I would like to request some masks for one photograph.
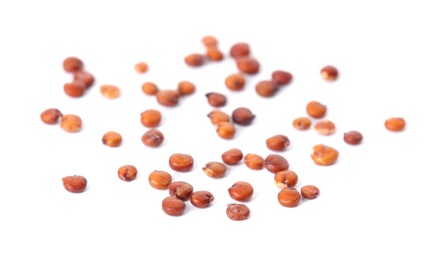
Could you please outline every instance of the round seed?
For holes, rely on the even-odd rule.
[[[272,81],[276,83],[278,86],[282,86],[290,83],[292,79],[292,74],[286,71],[278,70],[277,70],[272,73]]]
[[[85,177],[78,175],[71,175],[73,176],[69,176],[62,178],[63,185],[66,190],[73,193],[79,193],[83,192],[86,188],[87,184],[87,180]]]
[[[223,60],[224,55],[223,54],[218,48],[208,48],[206,52],[206,55],[209,60],[214,61],[219,61]]]
[[[189,199],[193,191],[193,186],[190,184],[186,182],[180,181],[174,181],[176,182],[171,182],[168,187],[170,196],[174,196],[184,201],[190,200]]]
[[[105,84],[107,85],[103,85],[100,87],[100,91],[103,96],[109,99],[115,99],[119,97],[120,95],[120,90],[117,86],[111,85]]]
[[[148,71],[148,64],[144,62],[140,62],[135,64],[134,69],[135,69],[137,73],[141,73],[142,74]]]
[[[308,199],[313,199],[317,197],[320,193],[319,189],[316,186],[312,185],[306,185],[301,188],[301,194],[303,198]]]
[[[290,144],[290,141],[288,137],[284,135],[278,134],[280,135],[275,135],[266,139],[266,145],[268,148],[269,149],[275,151],[282,151],[286,149]]]
[[[68,132],[79,132],[81,129],[82,125],[82,121],[80,117],[76,115],[70,114],[66,114],[68,115],[63,115],[60,122],[60,125],[62,129]]]
[[[264,161],[264,167],[269,171],[273,173],[278,173],[276,172],[288,170],[289,166],[289,164],[287,160],[282,156],[277,154],[271,154],[267,156]]]
[[[263,168],[264,166],[264,159],[260,156],[256,154],[246,154],[246,155],[244,158],[244,162],[247,167],[254,170],[259,170]]]
[[[118,170],[118,178],[124,181],[129,182],[137,178],[137,169],[135,166],[131,165],[123,165],[125,166],[121,166]]]
[[[94,76],[90,73],[86,71],[80,70],[75,72],[74,73],[74,81],[80,81],[84,84],[86,89],[90,88],[94,83]]]
[[[406,123],[404,119],[405,118],[398,117],[394,117],[392,118],[388,118],[385,122],[385,126],[388,130],[396,132],[401,131],[405,128]]]
[[[229,165],[234,165],[240,162],[243,158],[243,154],[241,150],[236,148],[233,148],[223,153],[221,157],[223,162]]]
[[[44,111],[40,114],[41,121],[47,124],[54,124],[58,123],[59,118],[62,117],[62,114],[59,109],[51,108]]]
[[[201,66],[204,62],[204,58],[203,55],[195,53],[193,54],[187,55],[184,59],[185,62],[188,66],[195,67]]]
[[[180,96],[179,92],[175,90],[161,90],[156,93],[157,102],[162,105],[164,106],[171,107],[175,106],[178,104]]]
[[[207,48],[216,48],[218,44],[218,41],[216,37],[208,35],[208,36],[203,37],[202,40],[203,45]]]
[[[145,111],[140,114],[141,118],[141,122],[145,127],[149,127],[151,128],[156,127],[160,124],[161,120],[161,112],[157,110],[153,109],[150,109]]]
[[[64,84],[64,91],[68,96],[76,98],[78,97],[82,97],[84,95],[86,88],[85,84],[81,81],[77,80],[74,80],[73,82],[67,83]]]
[[[155,170],[148,176],[148,179],[150,186],[154,188],[160,190],[166,190],[172,181],[172,175],[165,171],[161,171]]]
[[[83,69],[83,63],[79,58],[75,57],[67,57],[63,62],[63,67],[66,72],[75,72]]]
[[[323,120],[316,123],[314,127],[318,134],[323,135],[331,135],[335,133],[335,124],[331,121],[327,120]]]
[[[256,74],[259,72],[260,66],[259,62],[254,58],[248,57],[242,57],[236,60],[236,62],[237,68],[243,73],[249,74],[251,75]]]
[[[330,65],[322,68],[320,72],[323,79],[329,81],[333,81],[337,79],[338,77],[338,71],[334,66],[330,66]]]
[[[354,145],[360,144],[363,138],[362,134],[360,132],[356,131],[351,131],[344,133],[344,141],[349,144]]]
[[[227,207],[226,213],[229,219],[236,221],[239,221],[244,220],[248,218],[250,214],[250,210],[247,206],[243,204],[231,203],[232,204],[228,204]]]
[[[294,171],[288,170],[284,170],[286,171],[280,171],[275,174],[274,178],[275,184],[278,188],[282,189],[284,188],[293,187],[297,184],[298,180],[298,176]]]
[[[159,90],[157,85],[155,83],[149,82],[144,82],[141,87],[144,94],[145,93],[147,95],[156,95]]]
[[[258,95],[262,97],[273,97],[278,90],[278,86],[272,81],[268,80],[264,80],[258,82],[255,87],[255,90]]]
[[[233,184],[228,190],[230,197],[235,200],[240,201],[246,201],[250,200],[253,195],[254,189],[253,191],[253,187],[250,183],[243,181],[238,181]]]
[[[237,74],[232,74],[226,77],[225,82],[226,87],[231,90],[235,91],[239,91],[243,89],[245,89],[244,88],[246,81],[243,75],[239,73],[235,73]]]
[[[194,162],[194,160],[192,156],[188,154],[178,153],[174,153],[176,154],[172,154],[169,158],[169,164],[170,168],[176,171],[185,172],[189,171],[193,168]]]
[[[190,201],[192,205],[198,208],[205,208],[207,207],[214,201],[214,197],[210,192],[206,191],[196,191],[192,193],[190,197]]]
[[[312,101],[308,103],[306,107],[306,111],[308,115],[314,118],[321,118],[325,116],[327,109],[328,108],[324,105],[317,101]]]
[[[180,216],[184,213],[185,209],[185,202],[176,197],[166,197],[162,202],[162,208],[165,213],[171,216]]]
[[[287,207],[295,207],[299,204],[301,197],[300,193],[294,188],[283,188],[278,194],[278,200],[281,205]]]
[[[122,141],[122,136],[118,133],[113,131],[109,131],[104,134],[102,138],[102,143],[110,147],[119,147]]]
[[[221,107],[226,105],[227,98],[226,100],[226,98],[223,94],[215,92],[210,92],[205,95],[207,99],[209,104],[214,107]]]
[[[208,162],[202,169],[205,173],[207,176],[215,178],[220,178],[224,176],[225,174],[227,169],[226,165],[220,162]]]
[[[246,43],[237,43],[233,45],[232,45],[230,49],[230,56],[236,59],[242,57],[244,57],[249,56],[250,52],[250,46]]]
[[[245,126],[250,125],[256,116],[253,114],[251,110],[245,107],[238,107],[240,108],[236,108],[232,113],[232,118],[233,122],[239,125]]]
[[[229,115],[224,112],[217,110],[215,110],[207,114],[207,116],[211,121],[212,124],[216,125],[222,122],[230,122],[230,118]]]
[[[236,132],[236,128],[235,127],[232,123],[226,122],[221,122],[216,125],[216,131],[218,135],[219,136],[224,139],[231,139],[235,136]]]
[[[309,118],[305,117],[299,117],[293,120],[293,125],[295,129],[300,130],[306,130],[310,128],[311,124],[311,120]]]
[[[143,134],[141,139],[144,144],[149,147],[157,147],[161,145],[164,140],[164,136],[161,131],[160,131],[156,129],[151,129],[149,130]]]
[[[182,81],[178,83],[178,91],[182,97],[183,96],[190,95],[194,93],[196,88],[194,84],[192,82],[188,81]]]
[[[326,145],[318,144],[313,147],[310,155],[315,164],[323,166],[326,166],[334,164],[337,160],[339,156],[339,152],[335,149]]]

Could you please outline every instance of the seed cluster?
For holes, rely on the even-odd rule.
[[[291,146],[291,141],[287,135],[281,133],[269,137],[263,142],[272,153],[262,156],[255,153],[244,153],[240,148],[232,148],[221,153],[221,161],[207,161],[201,168],[204,174],[213,179],[225,178],[228,167],[243,165],[252,170],[260,170],[265,169],[273,175],[275,186],[279,189],[277,200],[280,205],[291,208],[298,206],[302,199],[311,200],[319,196],[320,190],[314,185],[305,185],[297,189],[299,175],[291,169],[288,160],[280,154]],[[195,190],[190,183],[179,180],[175,181],[169,172],[162,170],[154,170],[148,176],[149,185],[156,190],[167,190],[169,195],[162,200],[162,209],[168,216],[180,216],[184,214],[188,201],[196,208],[208,208],[215,199],[212,193],[206,190]],[[205,96],[209,105],[214,109],[206,115],[216,128],[217,136],[227,140],[235,138],[237,127],[245,127],[254,123],[256,116],[248,107],[237,107],[230,114],[219,109],[227,105],[227,96],[216,91],[210,91]],[[250,45],[242,41],[231,46],[228,56],[235,61],[238,72],[229,75],[221,82],[231,91],[243,91],[249,76],[259,73],[260,62],[251,55]],[[333,135],[336,131],[335,123],[327,118],[327,106],[314,99],[306,104],[306,114],[293,119],[292,124],[296,130],[305,131],[310,129],[312,124],[317,134],[324,136]],[[226,213],[229,219],[237,221],[248,219],[250,215],[250,209],[244,203],[252,200],[255,194],[254,188],[248,181],[240,180],[228,188],[228,196],[236,202],[227,204]],[[64,91],[68,96],[75,98],[83,96],[86,90],[94,84],[94,76],[85,70],[82,60],[75,57],[68,57],[63,62],[63,67],[66,72],[73,74],[73,80],[64,85]],[[181,97],[196,93],[196,84],[185,80],[179,82],[176,88],[162,90],[153,82],[145,82],[140,86],[145,95],[155,97],[160,105],[168,107],[177,106]],[[157,109],[148,109],[140,113],[140,122],[147,130],[142,136],[141,140],[144,145],[153,148],[159,147],[165,138],[162,132],[158,130],[163,117],[162,113]],[[212,36],[202,38],[205,52],[192,53],[184,57],[185,64],[191,67],[198,67],[207,63],[220,61],[225,58],[218,46],[218,39]],[[80,116],[72,114],[63,114],[58,108],[49,108],[40,114],[41,122],[51,125],[59,124],[64,131],[73,133],[81,131],[82,123]],[[271,73],[271,78],[257,82],[255,86],[256,93],[262,97],[273,97],[280,88],[291,83],[293,76],[290,72],[283,70],[276,70]],[[321,166],[335,165],[339,158],[339,150],[324,144],[313,145],[310,156],[314,164]],[[191,155],[177,152],[169,156],[168,165],[171,170],[183,173],[192,171],[195,161]],[[80,193],[86,190],[88,180],[82,175],[73,175],[62,178],[63,185],[66,190],[73,193]],[[138,170],[135,166],[127,164],[119,167],[117,171],[118,178],[126,183],[137,179]],[[384,125],[387,130],[394,132],[404,131],[407,122],[401,117],[392,117],[385,120]],[[119,132],[109,131],[102,136],[102,144],[111,147],[117,147],[121,145],[123,138]],[[360,145],[364,136],[356,130],[344,132],[343,141],[350,145]],[[114,85],[106,84],[100,87],[101,94],[108,99],[120,98],[120,88]],[[334,67],[329,65],[320,69],[320,74],[323,79],[330,82],[337,80],[340,72]],[[140,62],[133,66],[137,73],[143,74],[148,71],[148,63]]]

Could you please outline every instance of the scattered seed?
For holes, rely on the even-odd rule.
[[[71,133],[80,131],[82,126],[82,121],[80,117],[76,115],[71,114],[67,114],[62,116],[60,123],[61,128],[66,131]]]
[[[252,112],[251,110],[245,107],[237,107],[232,113],[232,118],[233,122],[239,125],[245,126],[250,125],[255,118],[256,117]]]
[[[159,90],[157,85],[154,83],[150,82],[147,82],[143,83],[141,88],[142,88],[143,93],[145,93],[147,95],[156,95]]]
[[[314,127],[318,134],[323,135],[331,135],[335,133],[335,125],[332,121],[328,120],[325,120],[316,122]]]
[[[233,184],[228,190],[230,197],[235,200],[240,201],[246,201],[250,200],[253,195],[254,190],[252,185],[250,183],[243,181],[238,181]]]
[[[283,188],[278,194],[278,200],[281,205],[287,207],[295,207],[299,204],[301,197],[300,193],[294,188]]]
[[[237,43],[233,45],[232,46],[230,49],[230,56],[236,59],[240,58],[241,57],[245,57],[249,56],[250,52],[250,46],[246,43]]]
[[[204,59],[203,55],[195,53],[193,54],[187,55],[184,59],[185,63],[189,66],[194,67],[198,67],[204,64]]]
[[[84,191],[86,189],[87,185],[87,180],[85,177],[78,175],[71,175],[73,176],[69,176],[62,178],[63,185],[66,190],[73,193],[80,193]]]
[[[176,182],[171,182],[168,187],[170,196],[174,196],[184,201],[185,201],[189,200],[191,195],[193,191],[193,186],[190,184],[186,182],[180,181],[174,181]]]
[[[169,164],[170,168],[176,171],[185,172],[189,171],[193,168],[194,162],[194,160],[192,156],[188,154],[178,153],[174,153],[176,154],[172,154],[169,158]]]
[[[163,190],[167,189],[171,182],[172,182],[172,178],[171,174],[165,171],[154,170],[148,177],[148,179],[150,186],[154,188],[159,190]]]
[[[110,147],[119,147],[122,141],[122,137],[118,132],[110,131],[104,134],[102,138],[102,143]]]
[[[220,93],[214,92],[210,92],[206,94],[205,95],[208,101],[209,105],[210,105],[214,107],[220,107],[225,106],[227,101],[226,96]]]
[[[142,74],[148,71],[148,64],[144,62],[140,62],[134,65],[136,66],[134,67],[137,73],[141,73]]]
[[[233,148],[223,153],[221,156],[223,162],[229,165],[234,165],[240,162],[243,158],[243,154],[241,150],[236,148]]]
[[[192,82],[188,81],[182,81],[178,83],[178,91],[182,97],[183,96],[190,95],[194,93],[196,88],[194,84]]]
[[[254,170],[259,170],[263,168],[264,166],[264,159],[260,156],[256,154],[252,154],[248,153],[244,158],[244,162],[247,167]]]
[[[151,128],[157,127],[160,124],[162,116],[161,117],[161,112],[155,109],[150,109],[143,111],[140,115],[141,119],[140,119],[143,126]]]
[[[236,132],[236,128],[235,127],[232,123],[228,122],[221,122],[216,125],[216,131],[218,135],[219,136],[224,139],[231,139],[235,136]]]
[[[282,189],[284,188],[293,187],[297,184],[298,180],[298,176],[294,171],[288,170],[284,170],[286,171],[282,171],[276,172],[276,173],[274,177],[275,184],[278,188]]]
[[[206,55],[209,60],[214,61],[219,61],[223,60],[224,56],[222,52],[217,48],[208,48],[206,52]]]
[[[277,70],[272,73],[272,80],[276,85],[281,86],[285,85],[290,83],[292,79],[292,75],[290,72],[279,70]]]
[[[230,122],[230,116],[224,112],[217,110],[215,110],[207,114],[207,116],[211,121],[212,124],[216,125],[222,122]]]
[[[284,135],[278,134],[280,135],[275,135],[266,139],[266,145],[268,149],[275,151],[282,151],[286,149],[290,145],[290,141],[288,137]]]
[[[306,111],[308,115],[314,118],[321,118],[325,116],[327,109],[328,108],[324,105],[317,101],[312,101],[308,103],[306,107]]]
[[[282,156],[277,154],[269,154],[264,160],[264,167],[269,171],[273,173],[278,173],[276,172],[288,170],[289,166],[289,164],[287,160]]]
[[[344,133],[344,141],[349,144],[354,145],[360,144],[363,138],[362,134],[360,132],[356,131],[351,131]]]
[[[238,73],[234,74],[232,74],[226,77],[225,82],[225,84],[227,88],[233,91],[238,91],[243,90],[246,82],[245,78],[242,74]]]
[[[123,165],[125,166],[121,166],[118,170],[118,178],[124,181],[129,182],[136,179],[137,175],[137,169],[135,166],[131,165]]]
[[[178,104],[180,96],[179,92],[176,90],[161,90],[156,93],[157,102],[162,105],[164,106],[171,107],[175,106]]]
[[[256,74],[259,72],[260,66],[259,62],[254,58],[250,57],[241,57],[236,60],[236,64],[238,69],[243,73],[245,73],[251,75]]]
[[[115,99],[119,97],[120,95],[120,90],[117,86],[111,85],[105,84],[107,85],[103,85],[100,87],[100,91],[103,96],[109,99]]]
[[[208,162],[202,169],[205,173],[207,176],[215,178],[222,178],[225,174],[227,169],[226,165],[220,162]]]
[[[86,71],[80,70],[75,72],[74,73],[74,81],[80,81],[84,83],[86,89],[90,88],[94,83],[94,76],[90,73]]]
[[[77,80],[75,80],[67,84],[66,82],[64,85],[64,92],[69,96],[75,98],[81,97],[84,95],[86,88],[85,84],[81,81]]]
[[[312,185],[306,185],[301,188],[301,195],[306,199],[313,199],[317,197],[320,193],[319,189],[316,186]]]
[[[394,117],[392,118],[388,118],[385,122],[385,126],[388,130],[396,132],[401,131],[405,128],[406,123],[404,119],[400,117]]]
[[[67,57],[63,62],[63,67],[66,72],[75,72],[83,69],[83,63],[79,58],[75,57]]]
[[[216,48],[218,44],[218,41],[216,37],[212,36],[206,36],[202,38],[202,42],[206,48]]]
[[[338,77],[338,70],[334,67],[329,65],[322,68],[320,72],[323,79],[329,81],[333,81],[337,79]]]
[[[228,204],[227,207],[226,213],[229,219],[236,221],[239,221],[244,220],[248,218],[250,214],[250,210],[247,206],[243,204],[231,203],[232,204]]]
[[[275,95],[275,94],[278,90],[278,85],[276,85],[273,81],[267,80],[262,80],[257,83],[255,87],[255,90],[258,95],[262,97],[271,97]]]
[[[293,125],[295,129],[300,130],[306,130],[310,128],[311,124],[311,120],[309,118],[305,117],[299,117],[293,120]]]
[[[184,213],[185,209],[185,202],[176,197],[167,197],[163,199],[162,204],[162,208],[165,213],[171,216],[180,216]]]
[[[62,117],[62,113],[58,109],[54,108],[51,108],[44,111],[40,114],[41,121],[47,124],[57,124],[60,117]]]
[[[335,149],[331,147],[322,144],[318,144],[313,147],[310,155],[315,164],[323,166],[326,166],[334,164],[337,160],[339,156],[339,152]]]
[[[190,197],[190,201],[192,205],[198,208],[205,208],[207,207],[214,201],[214,197],[210,192],[206,191],[196,191],[192,193]]]
[[[161,131],[160,131],[156,129],[151,129],[149,130],[143,134],[141,139],[144,144],[149,147],[156,147],[160,146],[163,142],[164,140],[164,136]]]

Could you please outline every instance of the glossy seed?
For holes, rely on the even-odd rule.
[[[62,114],[59,109],[54,108],[50,108],[42,112],[40,115],[41,120],[46,124],[57,124],[59,120],[62,116]]]
[[[226,96],[220,93],[214,92],[210,92],[206,94],[205,95],[209,104],[210,105],[214,107],[220,107],[225,106],[227,101]]]
[[[161,117],[161,112],[155,109],[150,109],[143,111],[140,115],[140,120],[143,126],[151,128],[157,127],[160,124],[162,116]]]
[[[151,129],[149,130],[143,134],[141,139],[143,143],[144,144],[149,147],[158,147],[162,144],[164,140],[164,136],[162,132],[156,129]]]
[[[119,147],[122,142],[122,137],[118,132],[110,131],[104,134],[102,138],[102,143],[107,146],[112,147]]]
[[[339,152],[335,149],[331,147],[322,144],[318,144],[313,147],[311,151],[310,155],[315,164],[323,166],[326,166],[334,164],[337,160],[339,156]]]
[[[165,171],[154,170],[148,177],[148,181],[151,187],[152,187],[159,190],[163,190],[167,189],[171,182],[172,182],[172,178],[171,174]]]
[[[174,153],[176,154],[172,154],[169,158],[169,164],[170,168],[176,171],[185,172],[189,171],[193,168],[194,162],[194,160],[192,156],[188,154],[180,153]]]
[[[294,188],[283,188],[278,194],[278,200],[281,205],[287,207],[296,207],[299,203],[301,199],[301,196],[299,192]]]
[[[317,101],[311,101],[307,104],[306,109],[306,111],[308,115],[314,118],[322,118],[325,116],[327,109],[327,107],[323,104]]]
[[[213,194],[207,191],[196,191],[192,193],[190,197],[190,201],[192,205],[198,208],[204,208],[209,207],[210,204],[214,201],[214,197]]]
[[[252,123],[256,116],[251,110],[245,107],[239,107],[235,109],[234,109],[232,113],[232,118],[233,122],[239,125],[246,126],[252,124]]]
[[[306,185],[301,188],[301,194],[303,198],[311,200],[312,199],[316,198],[320,193],[319,189],[316,186],[312,185]]]
[[[178,91],[176,90],[161,90],[156,93],[157,102],[161,105],[169,107],[172,107],[177,105],[179,101],[180,95]]]
[[[406,123],[404,118],[400,117],[393,117],[387,119],[384,124],[385,124],[386,129],[390,130],[388,131],[398,132],[404,130]]]
[[[73,176],[69,176],[62,178],[63,185],[66,190],[72,193],[80,193],[84,191],[86,189],[87,185],[87,180],[85,177],[78,175],[71,175]]]
[[[193,186],[190,184],[186,182],[182,181],[174,181],[176,182],[171,182],[168,187],[170,196],[174,196],[184,201],[185,201],[189,200],[191,195],[193,192]]]
[[[311,124],[311,120],[309,118],[305,117],[298,117],[293,120],[293,125],[295,129],[300,130],[308,130],[310,128]]]
[[[334,81],[338,78],[338,74],[339,74],[337,69],[333,66],[330,66],[330,65],[322,68],[320,72],[323,79],[327,81]]]
[[[71,114],[67,114],[62,116],[60,123],[61,128],[67,132],[75,133],[80,131],[82,127],[82,121],[80,117],[76,115]]]
[[[241,150],[237,148],[233,148],[229,150],[224,152],[221,156],[223,162],[229,165],[234,165],[239,163],[243,158],[243,154]]]
[[[124,181],[129,182],[136,179],[137,175],[137,169],[135,166],[131,165],[122,165],[118,170],[118,178]]]
[[[283,156],[276,154],[269,154],[264,160],[264,167],[269,171],[273,173],[278,173],[276,172],[288,170],[289,166],[289,164],[287,160]]]
[[[162,204],[162,208],[164,212],[168,215],[173,216],[180,216],[184,213],[185,209],[185,205],[184,201],[176,197],[167,197],[163,199]]]
[[[259,62],[254,58],[250,57],[242,57],[238,59],[237,58],[236,63],[237,67],[240,72],[245,73],[249,75],[257,74],[259,72],[260,66]]]
[[[263,168],[264,166],[264,159],[260,156],[256,154],[254,154],[248,153],[250,154],[246,154],[244,158],[244,162],[247,167],[254,170],[259,170]]]
[[[344,138],[343,138],[345,142],[349,144],[354,145],[360,144],[363,138],[363,136],[360,132],[356,131],[349,131],[344,133]]]
[[[290,141],[288,137],[285,135],[279,134],[270,137],[266,139],[266,145],[268,149],[275,151],[282,151],[286,149],[290,145]]]

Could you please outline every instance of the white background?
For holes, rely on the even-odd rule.
[[[197,259],[276,258],[309,259],[432,259],[433,206],[432,183],[432,96],[434,63],[433,10],[428,1],[267,1],[1,1],[0,6],[0,108],[1,118],[0,259]],[[265,138],[277,134],[286,134],[291,141],[290,148],[281,153],[299,177],[297,188],[310,183],[320,188],[322,194],[313,201],[302,201],[296,209],[279,206],[272,174],[266,170],[252,171],[244,165],[230,166],[224,179],[210,179],[200,169],[209,161],[220,160],[221,153],[233,147],[265,157],[272,152],[265,147]],[[216,198],[210,208],[196,209],[189,202],[183,217],[170,217],[161,210],[161,201],[169,193],[151,188],[146,177],[154,170],[168,170],[175,180],[188,181],[197,190],[209,190]],[[205,94],[214,90],[228,96],[228,104],[221,109],[229,114],[238,106],[250,107],[256,117],[251,127],[237,127],[236,137],[230,141],[219,138],[206,115],[213,109],[206,101]],[[261,64],[260,74],[249,76],[244,92],[230,92],[224,85],[224,77],[237,71],[234,62],[227,55],[231,44],[246,41]],[[327,118],[336,123],[337,131],[333,136],[320,136],[312,129],[303,133],[292,128],[292,119],[305,115],[305,104],[315,99],[328,106]],[[63,93],[63,84],[71,80],[71,76],[63,71],[62,60],[69,56],[79,56],[96,79],[95,85],[81,99],[70,98]],[[141,83],[153,81],[162,89],[174,89],[182,79],[196,83],[197,90],[192,96],[183,98],[176,108],[161,107],[155,99],[141,93]],[[245,204],[252,210],[249,219],[241,222],[229,220],[225,212],[227,204],[233,202],[226,189],[239,180],[249,181],[256,189],[253,198]],[[186,66],[182,58],[189,53],[205,51],[200,40],[207,34],[217,37],[226,56],[224,61],[193,69]],[[167,138],[161,148],[151,149],[141,144],[141,136],[147,130],[140,122],[140,113],[149,108],[159,109],[164,116],[160,129]],[[83,118],[83,130],[75,134],[65,132],[60,127],[42,124],[39,115],[51,106]],[[269,77],[275,69],[289,70],[294,76],[294,81],[271,98],[261,98],[254,91],[255,82]],[[326,167],[316,166],[309,157],[310,149],[320,142],[340,150],[340,158],[336,165]],[[195,161],[193,171],[186,173],[173,172],[168,165],[168,157],[175,152],[192,154]],[[76,174],[86,176],[89,186],[83,194],[72,194],[63,189],[61,178]],[[118,180],[117,169],[124,164],[134,164],[139,170],[138,179],[128,183]],[[102,145],[101,138],[106,131],[118,131],[125,138],[120,148],[112,148]],[[394,133],[385,130],[384,120],[390,117],[404,117],[408,123],[404,132]],[[113,84],[121,87],[122,95],[118,100],[106,100],[98,91],[101,84]],[[330,83],[321,79],[319,70],[328,63],[336,66],[341,74],[338,81]],[[343,142],[343,132],[358,129],[365,137],[360,146],[350,146]],[[140,61],[148,62],[150,70],[145,74],[135,73],[134,64]]]

